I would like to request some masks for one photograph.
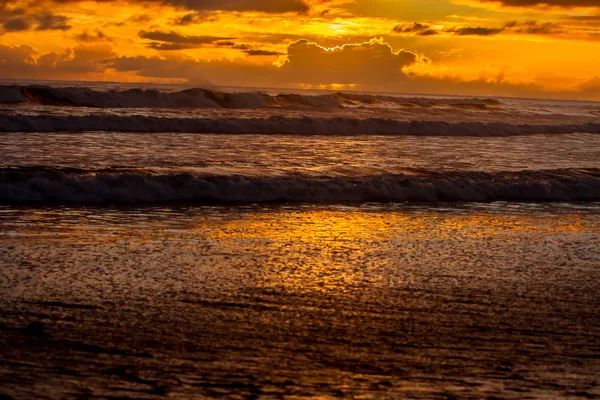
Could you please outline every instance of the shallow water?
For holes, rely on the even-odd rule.
[[[159,134],[108,133],[16,133],[2,135],[0,143],[0,167],[33,166],[99,169],[117,166],[186,172],[225,173],[244,175],[280,175],[292,172],[316,175],[369,175],[407,171],[414,168],[435,171],[499,171],[544,170],[575,168],[600,168],[600,135],[586,134],[520,136],[511,138],[495,137],[478,138],[470,137],[436,137],[363,135],[359,136],[330,136],[252,135],[163,133]]]
[[[574,204],[493,203],[464,205],[283,206],[108,208],[0,208],[0,309],[0,354],[3,391],[14,398],[186,398],[190,396],[275,397],[534,398],[571,398],[600,396],[600,204]],[[32,322],[44,323],[44,332],[37,327]]]

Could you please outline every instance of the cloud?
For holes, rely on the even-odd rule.
[[[477,27],[464,27],[462,28],[458,28],[445,31],[448,32],[452,32],[456,35],[461,36],[489,36],[498,34],[504,31],[504,28],[499,28]]]
[[[36,53],[32,47],[24,45],[20,46],[8,46],[0,44],[0,68],[3,72],[4,77],[7,78],[13,77],[14,76],[10,73],[15,70],[19,70],[25,73],[29,72],[33,68],[35,68],[37,62],[35,57]]]
[[[461,26],[449,27],[438,30],[431,29],[429,25],[416,22],[409,24],[400,24],[395,26],[392,30],[393,33],[410,34],[421,36],[430,36],[444,34],[451,34],[457,36],[492,36],[502,34],[549,35],[559,34],[563,32],[561,26],[555,23],[548,22],[544,23],[540,23],[534,20],[520,21],[508,21],[501,27],[469,26]]]
[[[258,49],[256,50],[245,50],[244,53],[250,56],[276,56],[283,55],[283,53],[265,50]]]
[[[191,58],[175,57],[165,58],[140,56],[134,57],[121,56],[111,60],[108,66],[120,72],[134,73],[139,77],[155,79],[171,79],[178,78],[195,85],[230,84],[236,84],[252,82],[254,86],[266,85],[271,82],[270,78],[277,72],[277,68],[271,65],[258,65],[229,60],[210,61],[198,60]]]
[[[309,9],[306,3],[302,0],[214,0],[164,0],[163,3],[167,3],[177,7],[180,7],[192,10],[212,10],[235,11],[259,11],[271,13],[300,12],[305,12]]]
[[[50,52],[37,57],[37,52],[29,46],[8,46],[0,44],[0,68],[3,72],[3,78],[54,79],[60,79],[78,77],[82,77],[91,72],[103,72],[106,68],[106,62],[116,56],[109,45],[105,44],[83,45],[65,49],[63,53]]]
[[[26,18],[16,17],[8,20],[3,23],[3,27],[6,32],[24,31],[29,29],[31,25],[30,21]]]
[[[166,43],[152,42],[147,44],[147,47],[157,50],[162,51],[173,51],[180,50],[193,49],[198,47],[198,45],[194,45],[178,43]]]
[[[180,17],[173,19],[172,23],[176,25],[188,25],[192,24],[213,23],[219,21],[219,16],[214,13],[204,11],[202,12],[194,12],[188,13]]]
[[[579,89],[585,92],[595,92],[600,98],[600,76],[596,76],[584,82],[579,85]]]
[[[289,45],[285,59],[281,61],[281,70],[291,82],[314,84],[379,84],[383,82],[393,83],[406,77],[403,68],[417,62],[430,62],[427,58],[415,53],[405,50],[395,51],[387,43],[380,39],[372,39],[371,41],[355,44],[349,44],[332,48],[326,48],[307,40],[300,40]]]
[[[310,8],[304,0],[130,0],[129,3],[157,3],[190,10],[199,11],[214,11],[218,10],[227,11],[256,11],[270,13],[307,12]],[[84,0],[53,0],[57,3],[74,3],[81,2]],[[100,2],[119,2],[119,0],[96,0]]]
[[[34,28],[39,31],[50,30],[67,30],[71,27],[68,23],[68,17],[61,15],[57,15],[41,7],[29,6],[24,8],[16,6],[15,3],[7,1],[0,1],[0,34],[10,32],[25,31]]]
[[[373,39],[366,42],[328,48],[307,40],[300,40],[289,45],[284,56],[280,56],[278,64],[259,64],[241,57],[234,60],[226,59],[209,61],[180,55],[156,56],[118,56],[108,43],[83,44],[60,52],[52,52],[41,55],[29,46],[12,46],[0,45],[0,68],[5,78],[70,79],[83,79],[108,73],[116,77],[125,77],[154,81],[166,80],[183,82],[203,86],[216,85],[231,86],[282,87],[330,87],[335,84],[348,85],[357,90],[368,90],[413,93],[455,94],[485,96],[508,96],[600,99],[600,77],[595,77],[569,91],[546,91],[541,85],[532,83],[520,84],[507,81],[505,76],[509,66],[505,64],[494,65],[491,71],[483,71],[477,80],[463,80],[458,77],[446,78],[412,73],[410,67],[429,62],[423,55],[405,50],[394,51],[383,39]],[[277,55],[270,51],[259,49],[246,49],[246,55]]]
[[[195,48],[208,44],[221,41],[234,39],[230,37],[207,36],[185,35],[172,31],[157,31],[140,31],[138,35],[142,38],[156,41],[148,44],[149,47],[159,50],[179,50]]]
[[[539,23],[533,20],[521,22],[515,21],[510,21],[505,24],[505,28],[509,28],[513,31],[511,32],[528,34],[545,35],[553,34],[561,32],[560,26],[554,23],[546,22],[548,23]]]
[[[220,41],[213,43],[217,46],[222,47],[228,47],[235,46],[236,44],[235,42],[229,41]]]
[[[93,42],[112,41],[112,38],[111,38],[100,30],[96,30],[95,32],[91,33],[88,29],[79,34],[74,35],[74,37],[77,41],[84,42]]]
[[[499,3],[503,5],[503,6],[518,7],[552,6],[564,8],[589,7],[600,7],[600,0],[479,0],[479,2],[484,3]]]
[[[399,33],[416,33],[425,31],[431,28],[429,27],[431,26],[417,22],[412,22],[414,23],[408,23],[400,24],[396,25],[393,29],[394,32]]]
[[[38,24],[36,30],[67,30],[71,27],[68,23],[68,17],[60,15],[55,15],[49,12],[36,16]]]
[[[347,84],[382,87],[398,85],[409,77],[403,72],[403,68],[418,62],[430,62],[424,56],[404,50],[395,51],[381,39],[374,39],[367,42],[347,45],[331,48],[326,48],[307,40],[300,40],[289,45],[285,56],[280,56],[277,66],[272,64],[260,65],[246,62],[242,59],[234,60],[204,61],[190,58],[126,57],[121,57],[111,60],[109,67],[122,72],[132,72],[142,77],[167,78],[182,78],[194,83],[207,82],[223,85],[247,85],[250,81],[253,86],[259,85],[272,86]],[[255,56],[272,56],[280,54],[272,51],[245,48],[244,54]]]

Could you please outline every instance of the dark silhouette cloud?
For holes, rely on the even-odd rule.
[[[190,10],[203,11],[212,11],[216,10],[231,11],[258,11],[270,13],[305,12],[309,10],[309,6],[302,0],[130,0],[130,2],[145,3],[155,3],[167,5]],[[82,0],[52,0],[57,3],[74,3],[84,1]],[[98,2],[119,2],[119,0],[95,0]]]
[[[31,25],[30,21],[28,21],[28,19],[20,17],[16,17],[8,20],[3,23],[3,27],[6,32],[24,31],[29,29]]]
[[[210,23],[217,22],[219,19],[218,15],[204,11],[199,12],[194,12],[188,13],[180,17],[173,20],[172,23],[176,25],[186,25],[195,24]]]
[[[218,41],[220,42],[215,42],[215,45],[221,47],[228,47],[235,46],[236,43],[231,41]]]
[[[73,37],[78,41],[83,42],[93,42],[112,41],[112,39],[107,35],[101,31],[99,30],[95,30],[97,31],[89,33],[91,32],[89,30],[85,30],[85,31],[79,34],[77,34]]]
[[[430,30],[430,26],[428,25],[417,22],[412,22],[414,23],[404,24],[400,24],[396,25],[393,29],[394,32],[399,33],[417,33],[425,31]]]
[[[556,6],[565,8],[584,7],[600,7],[600,0],[478,0],[483,3],[499,2],[506,6],[521,7],[546,6]]]
[[[274,56],[283,55],[283,53],[265,50],[262,50],[258,49],[256,50],[245,50],[244,53],[251,56]]]
[[[421,36],[432,36],[440,34],[452,34],[458,36],[492,36],[504,33],[540,35],[548,35],[557,34],[563,32],[561,26],[555,23],[548,22],[542,23],[533,20],[523,21],[515,21],[506,22],[502,27],[467,26],[446,28],[442,30],[431,29],[429,25],[423,24],[416,22],[409,24],[400,24],[395,26],[392,31],[394,33],[406,33]]]
[[[193,49],[198,47],[198,45],[194,45],[178,43],[166,43],[152,42],[147,44],[147,47],[154,48],[152,49],[163,51],[173,51],[180,50]]]
[[[238,11],[260,11],[273,13],[294,12],[304,12],[308,11],[308,6],[301,0],[214,0],[165,0],[162,2],[185,8],[195,10],[215,10]]]
[[[30,7],[24,8],[15,6],[15,3],[6,1],[0,1],[0,33],[23,31],[34,29],[42,31],[45,30],[66,30],[70,29],[67,16],[57,15],[43,8]]]
[[[505,28],[511,28],[512,31],[518,33],[545,35],[553,34],[561,32],[560,26],[554,23],[546,22],[548,23],[539,23],[533,20],[520,22],[516,21],[510,21],[505,24]]]
[[[178,50],[196,48],[207,44],[211,44],[215,42],[234,39],[230,37],[204,36],[185,35],[172,31],[157,31],[140,31],[139,36],[144,39],[148,39],[154,41],[154,42],[148,44],[149,47],[159,50]]]
[[[419,32],[418,35],[421,36],[433,36],[439,34],[439,31],[432,29],[427,29],[427,30]]]
[[[461,36],[489,36],[498,34],[504,31],[504,28],[498,28],[476,27],[464,27],[455,29],[447,30],[447,32],[452,32],[456,35]]]
[[[67,30],[71,27],[68,23],[68,18],[64,16],[60,15],[55,15],[51,13],[45,13],[37,17],[38,25],[36,30]]]

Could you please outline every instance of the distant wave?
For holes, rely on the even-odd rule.
[[[292,118],[280,116],[273,116],[266,118],[188,118],[154,117],[135,115],[123,116],[94,114],[82,116],[52,116],[0,115],[0,132],[72,132],[95,131],[126,132],[149,132],[219,133],[242,134],[296,134],[300,135],[323,134],[341,135],[360,134],[444,136],[503,136],[570,133],[600,133],[600,123],[549,125],[524,124],[520,125],[498,122],[470,122],[452,123],[440,121],[402,121],[390,119],[374,118],[359,119],[342,117],[326,118],[312,117]]]
[[[282,94],[272,95],[262,92],[247,92],[229,93],[197,88],[174,92],[163,92],[156,90],[133,89],[118,91],[100,91],[87,88],[55,88],[47,86],[0,86],[0,103],[29,103],[58,106],[109,108],[221,108],[242,109],[285,108],[333,109],[353,105],[368,105],[376,103],[394,103],[408,107],[430,107],[442,105],[464,108],[477,108],[481,109],[500,104],[496,99],[463,98],[434,99],[428,98],[410,98],[390,96],[340,93],[319,95],[293,94]]]
[[[84,204],[131,204],[184,202],[201,203],[331,203],[366,202],[448,202],[459,201],[470,202],[501,201],[600,201],[600,169],[573,169],[491,173],[479,172],[446,172],[416,171],[412,173],[379,175],[364,177],[346,177],[332,176],[312,177],[299,175],[282,177],[265,177],[230,175],[200,175],[189,173],[160,174],[145,170],[108,169],[95,171],[91,170],[47,168],[0,168],[0,204],[37,203]]]

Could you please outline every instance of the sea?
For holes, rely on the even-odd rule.
[[[0,81],[0,399],[179,399],[212,398],[253,399],[345,398],[372,399],[552,399],[600,398],[600,103],[535,99],[289,90],[265,88],[199,88],[176,85],[67,82]]]

